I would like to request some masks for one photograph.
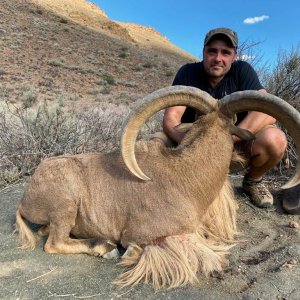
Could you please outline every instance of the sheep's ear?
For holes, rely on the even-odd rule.
[[[229,130],[232,135],[234,135],[238,136],[241,140],[245,140],[247,141],[255,139],[255,135],[248,130],[240,128],[232,124],[229,125]]]
[[[179,132],[186,133],[188,131],[192,128],[193,124],[194,123],[182,123],[178,125],[174,128]]]

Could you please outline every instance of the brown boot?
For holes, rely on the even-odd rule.
[[[252,179],[245,176],[242,185],[243,189],[250,194],[251,198],[251,201],[257,206],[261,208],[268,208],[272,206],[274,201],[273,202],[273,197],[272,195],[264,184],[261,179],[257,181]]]

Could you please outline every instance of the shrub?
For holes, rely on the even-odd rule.
[[[150,62],[147,62],[143,64],[143,67],[146,68],[150,68],[154,67],[154,64]]]
[[[26,175],[30,175],[43,158],[65,154],[73,154],[96,151],[109,152],[118,149],[120,136],[125,120],[130,111],[130,107],[126,105],[120,105],[108,104],[105,109],[98,108],[88,110],[84,112],[78,112],[74,110],[68,110],[57,103],[50,105],[45,103],[33,108],[20,108],[7,104],[4,108],[0,109],[0,185],[9,184]],[[153,116],[141,130],[140,137],[145,137],[150,133],[158,130],[161,123],[161,113],[157,116]]]
[[[267,90],[271,93],[283,99],[300,111],[300,47],[298,47],[289,51],[282,51],[278,53],[277,65],[272,71],[265,75],[264,80]],[[288,135],[288,146],[287,153],[288,161],[280,161],[279,168],[280,172],[291,167],[296,167],[297,158],[295,146],[290,137]],[[287,135],[287,131],[283,128],[282,129]]]
[[[100,91],[101,94],[110,94],[111,90],[111,88],[109,86],[105,85]]]
[[[109,74],[105,74],[103,75],[102,76],[103,80],[108,84],[113,85],[115,85],[116,82],[114,77],[112,76],[114,75]]]
[[[72,154],[90,151],[108,151],[116,148],[116,143],[115,139],[122,125],[125,116],[129,110],[128,108],[111,106],[111,108],[105,110],[95,109],[80,113],[73,110],[67,110],[56,103],[50,106],[46,104],[41,105],[34,109],[18,108],[7,104],[5,108],[0,111],[0,184],[10,183],[23,176],[31,174],[41,160],[49,157],[68,153]]]
[[[176,75],[175,74],[173,71],[169,70],[167,70],[165,74],[168,78],[169,77]]]
[[[135,72],[138,72],[142,71],[142,66],[141,65],[137,65],[134,69]]]
[[[64,66],[64,61],[61,59],[52,59],[48,61],[48,65],[53,66]]]
[[[97,88],[92,88],[87,91],[89,93],[87,94],[96,95],[100,93],[101,93],[101,89]]]
[[[21,100],[23,104],[23,107],[26,108],[32,107],[37,101],[37,94],[34,88],[30,87],[28,90],[24,91],[21,97]]]
[[[128,52],[121,52],[119,55],[120,58],[126,58],[128,56]]]

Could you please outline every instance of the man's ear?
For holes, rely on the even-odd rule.
[[[233,61],[237,60],[237,50],[235,50],[235,54],[233,60]]]
[[[190,130],[193,125],[193,123],[182,123],[180,124],[176,126],[175,125],[175,129],[179,132],[185,133]]]

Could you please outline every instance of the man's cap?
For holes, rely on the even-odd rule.
[[[212,30],[211,30],[206,34],[204,42],[204,46],[206,46],[211,40],[214,36],[220,34],[224,35],[229,38],[230,42],[231,42],[233,47],[236,48],[238,47],[238,36],[236,32],[228,28],[217,28]]]

